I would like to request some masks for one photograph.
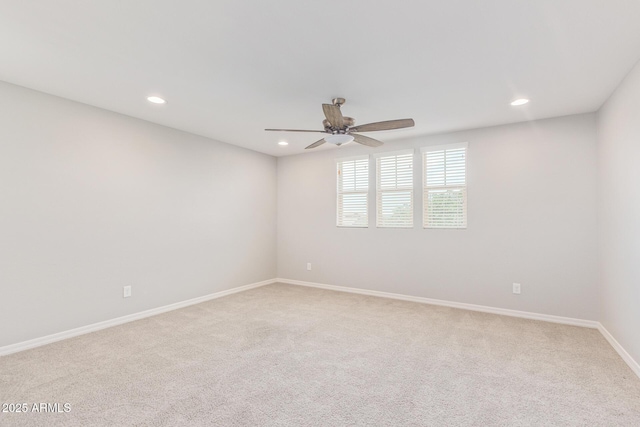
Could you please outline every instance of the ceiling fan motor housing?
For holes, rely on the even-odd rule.
[[[326,119],[323,120],[323,126],[326,131],[331,132],[338,130],[342,130],[346,131],[349,127],[351,127],[355,125],[355,119],[354,119],[350,117],[343,116],[343,121],[344,125],[342,129],[337,129],[332,127],[328,120]]]

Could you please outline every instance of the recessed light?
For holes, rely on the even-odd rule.
[[[282,141],[278,142],[278,145],[283,146],[287,146],[288,144],[289,143],[285,141]]]
[[[150,96],[146,98],[149,102],[157,104],[165,104],[166,102],[164,99],[156,96]]]
[[[522,99],[517,99],[512,102],[511,103],[512,106],[518,106],[526,104],[530,101],[529,100],[524,98],[520,98]]]

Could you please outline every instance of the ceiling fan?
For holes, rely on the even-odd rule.
[[[329,135],[304,148],[309,149],[315,148],[327,142],[340,146],[349,142],[354,141],[360,144],[372,147],[377,147],[383,145],[381,141],[359,134],[361,132],[366,132],[399,129],[409,127],[413,127],[415,124],[413,119],[404,119],[385,121],[366,124],[358,126],[354,126],[355,120],[350,117],[343,116],[340,107],[347,101],[343,98],[334,98],[331,104],[322,104],[323,111],[326,118],[323,122],[324,130],[267,129],[264,131],[297,132],[310,132],[325,133]]]

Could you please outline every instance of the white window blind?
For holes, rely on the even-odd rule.
[[[423,227],[428,228],[467,228],[467,203],[466,170],[467,143],[433,147],[425,147],[421,149],[423,156]]]
[[[337,226],[342,227],[368,227],[368,200],[369,178],[369,160],[368,156],[343,159],[337,159]]]
[[[377,180],[376,190],[377,212],[377,227],[386,227],[409,228],[413,227],[413,150],[393,153],[382,153],[376,158]]]

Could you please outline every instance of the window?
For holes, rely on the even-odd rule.
[[[467,228],[466,156],[467,152],[467,143],[460,143],[443,146],[431,147],[425,147],[421,149],[423,156],[423,227],[428,228]]]
[[[377,227],[386,227],[409,228],[413,227],[413,150],[406,150],[401,152],[383,153],[376,157],[377,181],[376,189],[377,213]]]
[[[368,200],[369,178],[369,160],[368,156],[364,156],[337,160],[337,226],[342,227],[368,227]]]

